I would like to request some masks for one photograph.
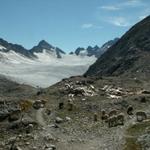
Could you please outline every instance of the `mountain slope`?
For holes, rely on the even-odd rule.
[[[140,75],[149,75],[150,73],[150,16],[149,16],[143,20],[132,27],[119,41],[105,52],[88,70],[85,74],[86,75],[91,76],[96,75],[101,76],[106,75],[104,76],[117,75],[124,75],[122,74],[130,75],[134,76],[139,74]]]
[[[105,43],[98,49],[97,48],[96,54],[95,54],[97,58],[98,58],[111,47],[120,39],[118,38],[114,38],[114,39],[109,41]]]
[[[23,46],[16,44],[9,43],[6,41],[2,39],[0,39],[0,52],[8,53],[10,52],[14,52],[21,55],[26,57],[28,58],[32,58],[36,59],[38,57],[34,54],[37,53],[43,53],[45,51],[49,54],[51,54],[56,57],[59,58],[61,58],[64,53],[65,55],[65,52],[58,48],[51,45],[47,42],[43,40],[39,42],[39,44],[38,45],[33,47],[32,49],[28,50],[23,47]]]
[[[7,97],[13,97],[13,100],[17,98],[21,98],[22,99],[26,97],[30,97],[31,95],[36,94],[36,91],[38,91],[34,88],[30,86],[22,84],[19,84],[7,78],[2,75],[0,75],[0,100],[2,100],[2,98]]]

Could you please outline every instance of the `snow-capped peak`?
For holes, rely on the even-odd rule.
[[[45,54],[46,53],[51,54],[56,57],[59,58],[63,57],[62,56],[62,54],[65,54],[65,52],[58,48],[51,45],[47,42],[45,40],[41,40],[43,41],[40,41],[38,45],[33,47],[30,51],[32,54],[41,53],[45,52],[43,53]]]

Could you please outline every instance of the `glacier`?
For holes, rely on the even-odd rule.
[[[34,55],[38,58],[29,58],[22,55],[13,51],[10,51],[6,53],[0,51],[0,74],[3,75],[12,80],[22,84],[27,84],[36,87],[40,87],[45,88],[54,84],[60,81],[65,78],[76,75],[81,75],[87,71],[88,67],[96,61],[96,57],[94,56],[88,57],[90,56],[80,56],[65,54],[67,55],[62,55],[62,58],[58,58],[52,53],[48,52],[45,50],[41,53],[34,53]]]

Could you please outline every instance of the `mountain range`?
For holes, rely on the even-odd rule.
[[[29,150],[37,149],[58,150],[104,150],[108,149],[113,150],[133,150],[150,149],[150,59],[150,15],[148,17],[136,24],[126,33],[119,39],[112,40],[104,44],[101,48],[97,46],[93,47],[89,46],[87,49],[79,48],[70,54],[66,54],[60,49],[51,45],[43,40],[29,51],[19,45],[9,43],[1,39],[0,42],[0,135],[0,150]],[[147,77],[142,80],[137,77]],[[32,86],[39,86],[35,88]]]
[[[89,46],[85,51],[87,52],[83,55],[83,51],[77,50],[71,54],[66,54],[64,51],[57,47],[54,47],[44,40],[41,41],[35,46],[31,49],[27,49],[20,45],[10,43],[0,38],[0,75],[2,75],[14,81],[21,83],[24,83],[33,86],[47,87],[60,81],[61,79],[66,78],[71,76],[80,75],[84,74],[87,70],[89,66],[95,62],[98,56],[99,56],[105,51],[112,45],[114,40],[110,41],[105,44],[100,48],[97,46],[93,47]]]
[[[2,39],[0,39],[0,51],[5,52],[13,51],[20,54],[25,56],[28,57],[32,58],[36,58],[36,55],[33,53],[43,53],[44,50],[49,53],[56,55],[57,58],[61,58],[61,55],[64,54],[66,53],[60,49],[61,48],[55,47],[51,45],[47,42],[44,40],[40,41],[38,45],[33,47],[32,49],[28,50],[23,47],[23,46],[16,44],[9,43],[6,41]]]
[[[150,15],[143,20],[136,24],[119,39],[117,37],[113,40],[106,42],[102,47],[96,46],[88,46],[87,48],[83,48],[79,47],[73,52],[67,55],[64,51],[57,47],[54,47],[44,40],[40,41],[38,45],[29,50],[25,49],[23,46],[16,44],[9,43],[1,38],[0,41],[0,74],[9,77],[14,80],[18,82],[24,82],[33,86],[39,86],[46,87],[55,83],[65,78],[75,75],[81,75],[83,74],[87,76],[123,76],[121,75],[136,77],[140,76],[144,77],[150,75]]]
[[[1,38],[0,41],[0,51],[3,52],[8,53],[6,52],[14,51],[14,52],[22,55],[26,57],[36,59],[37,57],[35,53],[43,53],[45,50],[45,52],[54,56],[57,58],[62,58],[62,56],[66,54],[64,51],[57,47],[55,47],[51,45],[47,42],[44,40],[40,41],[37,46],[35,46],[31,49],[29,49],[29,50],[20,45],[16,44],[13,44],[6,41]],[[95,47],[89,46],[88,45],[87,49],[83,48],[80,48],[80,47],[75,50],[75,52],[70,52],[70,55],[75,54],[73,55],[82,56],[94,56],[98,58],[101,54],[102,54],[110,47],[117,42],[119,38],[115,38],[114,40],[110,40],[100,47],[96,45]]]
[[[107,52],[108,47],[109,48],[116,43],[119,39],[120,38],[116,38],[114,39],[109,41],[104,44],[100,47],[96,45],[97,46],[91,47],[93,46],[89,46],[86,48],[80,47],[75,50],[75,52],[71,52],[70,54],[76,54],[77,56],[81,55],[79,56],[96,56],[94,57],[99,58],[106,50]]]

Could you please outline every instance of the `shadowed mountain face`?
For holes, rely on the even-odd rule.
[[[139,75],[141,76],[146,75],[150,75],[150,16],[149,16],[143,20],[132,27],[118,42],[111,47],[91,66],[85,74],[85,75],[92,76],[96,75],[98,76],[102,76],[107,75],[105,76],[118,75]]]
[[[32,53],[24,48],[23,46],[16,44],[9,43],[6,41],[2,39],[0,39],[0,51],[5,52],[10,52],[8,51],[12,50],[17,53],[21,53],[19,54],[29,57],[33,57]]]

